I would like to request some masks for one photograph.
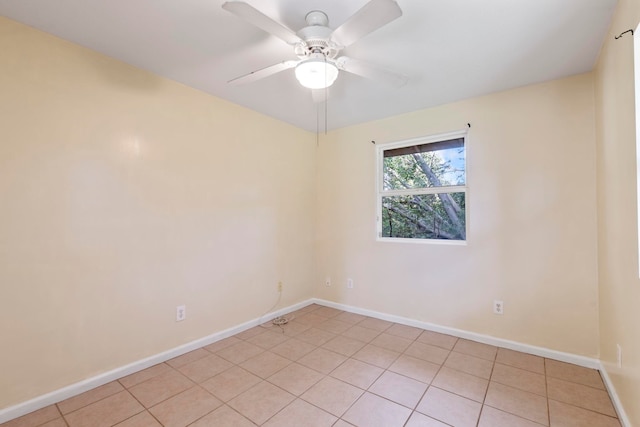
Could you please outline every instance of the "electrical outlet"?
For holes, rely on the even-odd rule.
[[[618,368],[622,368],[622,348],[620,344],[617,344],[617,366]]]
[[[181,305],[176,307],[176,320],[177,322],[182,321],[186,319],[186,307],[185,305]]]
[[[332,286],[331,285],[331,281],[330,277],[326,277],[325,280],[325,285],[328,287]]]
[[[503,315],[504,313],[504,305],[503,301],[499,300],[494,300],[493,305],[493,310],[494,314]]]
[[[278,292],[282,292],[283,286],[282,282],[280,280],[278,283],[278,288],[277,286]]]
[[[347,287],[348,289],[352,289],[354,288],[354,284],[353,279],[349,278],[347,280]]]

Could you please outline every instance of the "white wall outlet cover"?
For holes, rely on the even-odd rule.
[[[176,321],[180,321],[185,320],[186,316],[186,307],[185,305],[181,305],[176,307]]]
[[[504,302],[500,300],[494,300],[493,307],[493,312],[500,315],[504,314]]]

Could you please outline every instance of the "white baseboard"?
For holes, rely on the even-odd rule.
[[[0,410],[0,424],[92,389],[149,367],[226,338],[290,312],[297,310],[313,303],[354,313],[467,339],[483,343],[510,349],[594,369],[599,369],[616,407],[623,427],[631,426],[609,377],[604,367],[598,359],[586,357],[490,336],[393,315],[333,302],[316,298],[312,298],[216,333],[110,371],[54,391],[19,404]]]
[[[611,379],[606,368],[605,364],[601,362],[600,367],[600,372],[606,387],[612,400],[619,419],[623,427],[631,427],[632,425],[625,411],[621,402]]]
[[[273,312],[219,332],[149,357],[81,381],[13,406],[5,408],[0,410],[0,424],[69,398],[136,372],[218,341],[269,321],[276,317],[299,309],[311,304],[313,300],[307,300]]]
[[[522,343],[457,329],[411,319],[346,305],[315,298],[310,301],[316,304],[322,305],[350,312],[432,331],[446,334],[479,342],[535,355],[576,365],[599,370],[611,398],[619,419],[623,427],[632,427],[604,364],[598,359],[586,357]]]
[[[430,323],[360,308],[315,298],[311,300],[314,303],[350,312],[423,329],[446,334],[479,342],[535,355],[594,369],[600,369],[601,365],[598,359],[586,357],[522,343],[449,327],[442,326]]]

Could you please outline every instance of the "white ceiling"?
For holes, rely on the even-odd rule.
[[[409,83],[399,89],[391,88],[360,77],[342,72],[330,91],[327,122],[329,130],[476,96],[589,71],[594,66],[617,0],[398,0],[403,16],[346,48],[342,53],[408,75]],[[313,103],[310,91],[298,85],[292,69],[243,86],[228,85],[228,80],[286,59],[296,59],[292,48],[279,39],[248,24],[221,8],[223,0],[0,0],[0,14],[123,61],[311,131],[324,130],[324,105]],[[311,10],[323,10],[329,17],[329,27],[336,28],[365,4],[368,0],[244,0],[295,31],[305,26],[304,16]]]

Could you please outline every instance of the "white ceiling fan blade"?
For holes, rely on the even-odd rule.
[[[354,74],[398,88],[406,84],[408,80],[407,76],[377,67],[371,64],[344,56],[337,59],[336,62],[338,68],[347,72]]]
[[[329,91],[328,87],[323,89],[312,89],[311,91],[313,102],[316,104],[322,103],[326,101],[329,95]]]
[[[231,1],[223,3],[222,8],[232,13],[259,28],[283,40],[287,43],[293,45],[301,41],[300,37],[296,36],[295,32],[267,16],[247,3],[239,1]]]
[[[395,0],[372,0],[366,4],[332,33],[332,40],[336,43],[346,47],[368,34],[394,20],[398,18],[402,15],[402,11]]]
[[[289,61],[285,61],[260,69],[252,72],[243,76],[238,77],[231,80],[227,83],[234,85],[240,85],[250,83],[264,78],[285,70],[295,67],[300,61],[290,60]]]

